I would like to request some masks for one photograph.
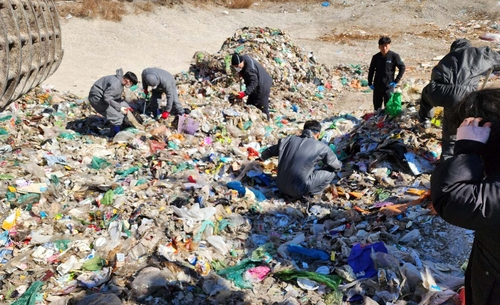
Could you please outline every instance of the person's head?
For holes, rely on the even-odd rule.
[[[452,125],[453,128],[458,128],[464,119],[470,117],[482,118],[480,126],[487,122],[491,122],[491,130],[483,158],[486,166],[486,170],[489,174],[494,171],[500,170],[500,88],[492,88],[472,92],[465,96],[457,105],[453,114]]]
[[[126,87],[131,87],[132,85],[136,85],[138,82],[137,76],[132,72],[128,71],[123,76],[122,80],[122,84]]]
[[[242,58],[242,57],[243,56],[236,53],[234,55],[233,53],[231,60],[231,64],[233,68],[236,72],[240,72],[243,68],[244,66],[244,62]]]
[[[304,129],[304,131],[308,130],[313,134],[316,139],[318,139],[321,132],[322,125],[317,121],[315,120],[309,120],[304,123],[303,131]]]
[[[459,49],[472,47],[472,45],[470,41],[466,39],[457,39],[451,44],[450,49],[450,53]]]
[[[379,48],[379,49],[382,55],[384,56],[389,52],[390,48],[391,41],[390,37],[386,36],[381,36],[378,42]]]

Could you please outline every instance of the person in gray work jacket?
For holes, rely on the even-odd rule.
[[[90,90],[88,98],[89,101],[94,110],[106,118],[112,125],[112,133],[113,135],[119,132],[124,119],[128,111],[131,111],[130,105],[122,99],[122,94],[124,86],[129,87],[138,83],[137,77],[134,73],[128,72],[124,74],[122,69],[116,70],[116,75],[105,76],[96,81]]]
[[[161,118],[166,119],[171,115],[184,115],[185,110],[179,101],[178,95],[176,87],[176,82],[171,73],[159,68],[147,68],[143,70],[141,75],[143,88],[146,95],[149,94],[148,87],[152,87],[149,109],[157,120],[161,114]],[[166,95],[166,104],[161,107],[162,95],[164,92]]]
[[[440,106],[444,108],[442,126],[442,150],[441,159],[449,158],[453,156],[454,145],[457,126],[450,123],[455,107],[461,99],[468,94],[478,89],[478,86],[481,76],[490,69],[500,66],[500,54],[486,46],[482,47],[473,47],[468,39],[458,39],[453,42],[450,48],[450,52],[442,58],[432,70],[430,83],[422,90],[419,113],[419,121],[422,123],[427,120],[431,120],[434,114],[433,107]]]
[[[336,177],[336,172],[341,169],[342,164],[337,158],[335,154],[329,146],[317,140],[321,131],[321,124],[317,121],[306,121],[301,136],[289,136],[279,140],[278,144],[270,147],[263,151],[261,155],[261,160],[266,160],[274,156],[278,156],[277,184],[279,191],[293,199],[299,199],[304,196],[317,194],[322,192],[332,181]]]
[[[248,95],[247,104],[249,105],[253,105],[263,112],[269,121],[270,117],[269,112],[269,100],[271,87],[273,83],[272,78],[261,64],[254,59],[247,55],[232,54],[231,64],[233,68],[243,79],[245,83],[246,89],[238,93],[238,98],[241,99]]]

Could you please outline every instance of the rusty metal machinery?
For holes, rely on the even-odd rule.
[[[59,17],[54,2],[50,0],[0,0],[0,110],[5,109],[11,102],[41,83],[56,71],[62,60],[63,55]]]

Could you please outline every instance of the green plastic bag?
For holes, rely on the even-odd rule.
[[[287,281],[297,278],[305,278],[324,284],[330,288],[336,290],[342,280],[339,276],[335,275],[325,275],[314,272],[306,271],[288,270],[284,270],[273,274],[282,280]]]
[[[105,260],[97,256],[96,257],[89,259],[84,262],[82,266],[82,269],[89,271],[98,271],[102,269],[105,266],[106,262]]]
[[[113,202],[114,193],[111,189],[107,191],[101,200],[101,204],[106,205],[111,205]]]
[[[402,111],[401,97],[401,93],[399,92],[394,92],[387,103],[386,108],[386,113],[387,113],[392,117],[399,115]]]
[[[105,159],[93,156],[91,163],[91,168],[96,169],[96,170],[103,169],[111,165],[112,164],[105,160]]]

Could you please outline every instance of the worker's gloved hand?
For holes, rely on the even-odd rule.
[[[389,85],[390,87],[395,88],[397,85],[397,83],[395,82],[391,82]]]
[[[369,88],[372,90],[374,90],[374,85],[369,85]]]
[[[167,119],[168,118],[170,113],[166,111],[163,111],[161,115],[162,120],[163,119]]]
[[[491,129],[491,123],[487,122],[483,126],[479,126],[480,121],[481,123],[482,118],[475,118],[471,117],[464,119],[457,131],[457,137],[456,135],[457,140],[469,140],[476,141],[482,143],[486,143],[489,137]]]
[[[238,94],[238,98],[241,99],[242,99],[246,96],[244,92],[239,92]]]
[[[121,106],[120,111],[122,114],[126,114],[130,111],[131,113],[133,109],[129,107],[122,107]]]

